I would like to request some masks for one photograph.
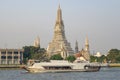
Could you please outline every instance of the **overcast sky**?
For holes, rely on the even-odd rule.
[[[65,31],[67,39],[70,43],[74,51],[75,43],[76,39],[77,40],[79,44],[79,49],[80,49],[84,48],[84,44],[86,36],[88,35],[90,46],[91,53],[96,52],[98,52],[107,53],[109,49],[115,48],[120,49],[120,0],[0,0],[0,48],[21,48],[26,45],[26,46],[33,45],[33,42],[36,37],[39,36],[41,41],[41,47],[47,48],[49,42],[52,40],[53,36],[53,31],[55,23],[57,10],[58,8],[59,3],[60,3],[62,11],[65,28]]]

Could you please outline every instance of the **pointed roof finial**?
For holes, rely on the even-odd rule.
[[[77,39],[76,42],[77,43],[78,43]]]
[[[76,39],[75,48],[75,53],[78,53],[79,52],[78,43]]]
[[[60,22],[62,21],[62,11],[60,7],[60,4],[59,4],[57,12],[57,20],[55,21]]]
[[[78,41],[76,39],[76,46],[78,46]]]
[[[34,41],[34,47],[40,47],[40,39],[38,35],[37,37]]]
[[[86,36],[85,44],[88,45],[89,45],[89,43],[88,36]]]
[[[60,9],[60,2],[58,8]]]

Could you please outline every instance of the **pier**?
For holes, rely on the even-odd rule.
[[[26,65],[0,65],[0,68],[21,68],[25,66]]]

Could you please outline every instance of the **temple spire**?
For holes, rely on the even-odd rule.
[[[58,8],[60,9],[60,3]]]
[[[52,40],[49,44],[47,50],[48,55],[51,56],[55,54],[57,54],[61,53],[63,58],[64,58],[64,59],[70,55],[74,55],[72,54],[74,53],[71,47],[69,42],[67,40],[65,36],[64,24],[62,18],[62,11],[60,7],[60,5],[59,5],[57,10],[57,14],[56,21],[54,28],[54,35]],[[63,50],[61,50],[62,47]]]
[[[60,4],[59,4],[57,12],[57,22],[61,22],[62,20],[62,11],[60,7]]]
[[[88,51],[89,51],[89,44],[88,35],[85,40],[85,50]]]
[[[89,44],[88,35],[85,40],[85,51],[84,56],[88,62],[89,60],[90,62],[90,55]]]
[[[85,45],[89,45],[88,35],[85,40]]]
[[[34,41],[33,47],[34,46],[35,47],[39,47],[40,49],[40,39],[38,35],[37,37]]]
[[[76,39],[75,48],[75,53],[78,53],[79,52],[78,43]]]
[[[60,4],[58,7],[57,13],[57,17],[54,29],[54,38],[58,37],[59,37],[60,40],[62,40],[66,38],[65,36],[64,25],[62,18],[62,11],[60,7]],[[57,39],[58,39],[59,38],[57,38]]]

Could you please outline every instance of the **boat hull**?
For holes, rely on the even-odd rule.
[[[97,63],[82,62],[76,62],[72,63],[64,60],[58,60],[56,61],[55,59],[54,61],[46,62],[42,62],[34,63],[30,65],[24,67],[24,69],[28,71],[29,72],[95,72],[100,70],[100,65]]]
[[[93,68],[83,69],[76,69],[62,70],[57,69],[59,70],[45,70],[37,68],[31,68],[25,67],[23,68],[29,72],[34,73],[38,73],[38,72],[42,73],[47,72],[95,72],[100,70],[100,66],[94,66],[94,68],[92,67]]]

